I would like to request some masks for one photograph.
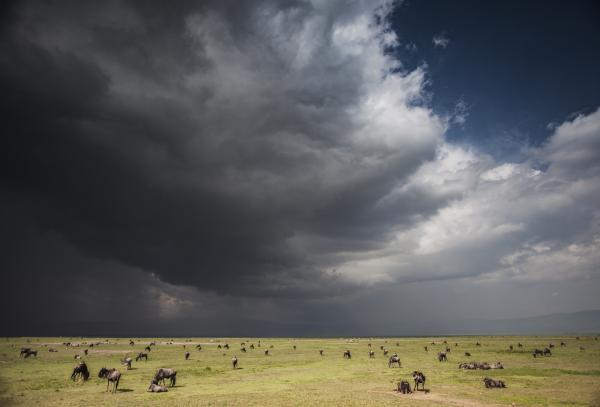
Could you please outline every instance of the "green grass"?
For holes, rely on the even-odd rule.
[[[261,348],[248,349],[250,343],[258,344],[258,338],[195,338],[175,339],[172,345],[166,344],[167,339],[133,338],[136,344],[130,347],[128,339],[84,338],[0,338],[0,405],[31,406],[159,406],[235,406],[306,405],[339,406],[367,405],[422,406],[444,405],[453,406],[502,405],[533,406],[577,406],[600,405],[600,342],[591,337],[583,337],[578,341],[573,337],[448,337],[449,363],[437,362],[436,353],[442,349],[444,338],[302,339],[280,338],[261,338]],[[146,393],[147,388],[154,373],[160,367],[171,367],[178,370],[177,386],[162,394]],[[397,381],[409,378],[413,369],[425,372],[429,392],[406,396],[394,393]],[[105,393],[106,381],[97,377],[100,367],[117,367],[123,374],[117,395]],[[92,376],[87,383],[74,383],[68,379],[76,363],[74,354],[80,354],[88,364]],[[494,362],[502,361],[505,370],[465,371],[457,369],[458,363],[466,360]],[[133,369],[128,371],[118,362],[127,353],[133,357],[151,341],[157,342],[147,361],[133,362]],[[380,348],[381,344],[401,356],[402,368],[389,368]],[[482,382],[484,375],[504,380],[508,389],[485,389]],[[533,358],[529,350],[546,346],[550,342],[556,344],[551,357]],[[89,356],[83,357],[83,350],[88,346],[66,347],[60,344],[66,341],[77,343],[104,342],[98,347],[89,348]],[[23,345],[39,351],[38,358],[19,358],[19,350]],[[231,364],[232,355],[237,355],[240,369],[233,370]],[[353,359],[345,360],[342,356],[344,349],[351,349]],[[374,360],[368,357],[368,342],[376,353]],[[239,346],[243,340],[247,343],[248,353],[242,353]],[[217,350],[218,343],[230,345],[230,350]],[[184,361],[185,350],[191,353],[190,360]],[[567,348],[558,347],[561,340],[567,342]],[[195,343],[202,343],[203,349],[197,352]],[[515,352],[507,351],[509,344],[515,345]],[[50,347],[58,349],[58,353],[47,352]],[[469,358],[463,357],[465,350],[473,355]],[[523,350],[516,347],[518,341],[524,345]],[[319,356],[319,349],[324,349],[324,357]],[[263,355],[268,347],[271,355]],[[481,342],[481,347],[474,346],[477,341]],[[430,352],[423,351],[426,344]]]

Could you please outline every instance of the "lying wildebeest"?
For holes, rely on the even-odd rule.
[[[147,352],[151,352],[151,347],[150,346],[146,346],[144,350]]]
[[[161,382],[165,385],[165,379],[170,379],[170,385],[171,387],[175,386],[176,382],[176,378],[177,372],[175,369],[165,368],[160,368],[156,373],[154,379],[157,385]]]
[[[388,367],[390,367],[395,363],[397,364],[399,368],[401,367],[401,363],[400,359],[397,354],[393,354],[395,355],[390,356],[388,363]]]
[[[238,360],[236,356],[234,354],[234,358],[233,356],[232,361],[233,369],[236,369],[238,364]]]
[[[447,356],[445,352],[438,352],[438,359],[440,362],[445,361],[447,361]]]
[[[435,345],[435,341],[433,341],[432,340],[431,345]]]
[[[413,371],[412,376],[414,380],[414,387],[415,391],[418,391],[418,385],[421,384],[422,388],[422,390],[425,390],[424,387],[426,379],[425,375],[422,372],[418,371]]]
[[[463,354],[467,357],[470,357],[472,355],[468,352],[466,352]]]
[[[108,393],[111,382],[113,386],[112,393],[116,393],[118,386],[120,380],[121,374],[118,370],[113,368],[109,369],[103,367],[100,370],[98,376],[100,378],[107,378],[107,388],[106,390]]]
[[[143,352],[140,352],[136,357],[135,359],[136,361],[137,362],[143,358],[146,362],[148,358],[148,354]]]
[[[267,349],[266,348],[264,352],[265,356],[268,356],[269,354],[269,350]]]
[[[501,380],[495,380],[487,377],[483,379],[486,388],[504,388],[506,387],[505,383]]]
[[[320,356],[323,356],[323,349],[321,349],[319,350]]]
[[[74,369],[72,373],[71,378],[74,382],[82,378],[84,382],[88,380],[90,375],[89,371],[85,362],[80,362]]]
[[[412,393],[409,382],[403,380],[398,383],[398,392],[402,393],[403,394],[408,394]]]
[[[188,352],[186,352],[184,356],[185,356],[185,360],[188,360],[190,356],[190,353]]]
[[[241,352],[246,353],[247,352],[245,347],[242,347],[241,350]]]
[[[158,385],[157,380],[155,379],[153,380],[152,380],[150,385],[147,391],[150,392],[166,392],[169,390],[164,386]]]
[[[57,350],[53,348],[49,348],[48,351],[54,353],[55,352],[59,352]]]
[[[344,358],[350,359],[351,357],[351,352],[348,350],[346,350],[343,355]]]
[[[560,345],[561,347],[565,347],[566,345],[567,344],[563,341],[561,341]]]
[[[128,357],[124,357],[126,358],[121,359],[121,364],[127,367],[125,368],[128,370],[132,369],[131,368],[132,360],[132,358]]]
[[[370,352],[369,350],[369,358],[374,358],[375,356],[375,352],[371,350]]]

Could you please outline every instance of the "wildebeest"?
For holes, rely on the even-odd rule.
[[[398,392],[402,393],[403,394],[407,394],[412,393],[409,382],[403,380],[398,383]]]
[[[427,353],[428,351],[428,346],[424,346],[424,349]]]
[[[158,385],[157,380],[155,379],[153,380],[152,380],[150,385],[147,391],[150,392],[166,392],[169,390],[164,386]]]
[[[37,357],[38,352],[37,350],[27,349],[26,348],[25,352],[21,351],[21,355],[24,355],[24,358],[27,358],[31,356]]]
[[[513,351],[513,345],[509,345],[509,351]]]
[[[321,349],[319,350],[320,356],[323,356],[323,349]]]
[[[506,387],[505,383],[501,380],[495,380],[487,377],[483,379],[486,388],[504,388]]]
[[[26,347],[22,347],[20,350],[20,357],[22,357],[27,354],[27,353],[31,351],[31,348]]]
[[[501,362],[496,362],[495,364],[491,365],[491,369],[504,369],[504,368]]]
[[[80,355],[79,354],[75,354],[74,357],[74,359],[81,359]]]
[[[384,346],[382,344],[380,347],[380,350],[384,350]]]
[[[250,347],[250,349],[254,349],[254,344],[251,344]]]
[[[135,344],[136,343],[132,340],[130,340],[129,344],[130,346],[134,346]]]
[[[132,358],[128,357],[124,357],[126,358],[121,359],[121,364],[127,367],[125,368],[128,370],[132,369],[131,368],[132,360]]]
[[[549,348],[551,349],[555,347],[556,346],[552,343],[549,343]]]
[[[234,358],[233,356],[232,361],[233,369],[236,369],[238,364],[238,360],[236,356],[234,354]]]
[[[466,352],[463,354],[467,357],[470,357],[472,355],[468,352]]]
[[[245,347],[242,347],[241,350],[241,352],[246,353],[247,352]]]
[[[160,368],[156,373],[154,379],[156,383],[157,384],[161,383],[165,384],[165,379],[170,379],[170,385],[171,387],[175,386],[176,382],[176,378],[177,372],[175,369],[167,368]]]
[[[59,352],[57,350],[53,348],[49,348],[48,351],[52,353],[57,352]]]
[[[476,343],[476,347],[477,345],[478,347],[482,345],[477,341]]]
[[[202,350],[202,346],[199,344],[197,344],[196,347],[198,351],[201,351]]]
[[[422,372],[418,371],[413,371],[412,376],[414,380],[414,387],[415,391],[418,391],[418,385],[421,384],[422,388],[422,390],[425,390],[424,387],[426,379],[425,375]]]
[[[217,349],[222,349],[222,346],[219,344],[218,343]]]
[[[269,350],[267,349],[265,349],[264,354],[266,356],[270,355],[269,354]]]
[[[369,358],[374,358],[375,356],[375,352],[371,350],[369,352]]]
[[[350,350],[346,350],[343,355],[343,357],[349,359],[351,358],[351,354]]]
[[[145,349],[146,352],[151,352],[151,347],[150,346],[146,346]]]
[[[561,341],[560,344],[561,347],[565,347],[566,345],[567,344],[563,341]]]
[[[296,350],[297,349],[296,345],[293,345],[293,349]]]
[[[84,352],[84,353],[87,357],[88,353],[88,349],[85,349]]]
[[[88,369],[86,363],[82,361],[75,367],[72,373],[71,378],[73,381],[78,381],[76,380],[82,379],[86,382],[89,378],[90,374]]]
[[[135,357],[136,362],[142,359],[143,358],[146,362],[148,358],[148,354],[143,352],[141,352]]]
[[[112,391],[114,394],[117,390],[121,375],[119,371],[113,368],[109,369],[103,367],[100,370],[98,376],[100,378],[107,378],[107,388],[106,390],[108,393],[110,384],[112,383],[113,387]]]
[[[447,356],[445,352],[438,352],[438,359],[440,362],[447,361]]]
[[[388,355],[388,350],[386,349],[383,350],[383,355],[386,356]]]
[[[581,351],[585,350],[586,349],[582,346],[580,346],[579,349]]]
[[[399,347],[399,343],[397,341],[396,346],[397,347]]]
[[[524,347],[523,346],[519,341],[518,346],[520,348]]]
[[[401,363],[400,359],[397,354],[391,355],[388,361],[388,367],[391,367],[394,363],[398,365],[399,369],[401,367]]]
[[[185,356],[185,360],[188,360],[190,356],[190,353],[188,352],[186,352],[184,356]]]
[[[224,348],[229,350],[229,346],[230,345],[226,344],[225,343]]]
[[[551,356],[551,354],[552,354],[550,349],[549,348],[545,348],[543,351],[543,355],[546,356]]]
[[[447,347],[446,346],[446,351],[447,353],[451,352],[451,348]]]

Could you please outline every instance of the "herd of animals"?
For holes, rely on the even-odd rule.
[[[176,386],[177,370],[170,368],[159,368],[154,375],[147,390],[154,393],[168,392],[166,381],[168,378],[170,387]],[[411,376],[414,382],[413,389],[407,380],[400,380],[397,384],[397,392],[404,394],[409,394],[420,389],[427,392],[425,388],[426,376],[420,371],[413,371]],[[122,374],[115,368],[101,367],[97,377],[107,379],[107,392],[116,393]],[[70,377],[74,381],[87,381],[91,375],[86,362],[81,359],[81,355],[77,354],[73,357],[79,360]],[[458,369],[471,370],[481,370],[504,369],[502,362],[490,364],[486,362],[462,362],[458,365]],[[532,350],[532,357],[548,357],[552,355],[552,349],[556,346],[550,342],[547,348],[541,349],[536,348]],[[485,388],[507,388],[504,381],[485,377],[483,381]],[[139,352],[135,358],[136,363],[143,359],[147,361],[149,355],[156,343],[151,341],[145,348],[143,352]],[[437,353],[437,361],[446,363],[451,349],[444,339],[443,344],[445,349]],[[26,358],[38,356],[38,351],[28,347],[21,347],[19,356]],[[394,353],[388,357],[388,369],[394,366],[401,367],[401,362],[398,354]],[[127,370],[131,369],[133,359],[127,356],[121,359],[121,363]],[[239,361],[236,355],[232,357],[232,368],[237,370]],[[375,353],[368,342],[368,352],[369,358],[375,358]],[[352,355],[350,350],[344,350],[343,359],[351,359]],[[247,353],[246,342],[240,342],[240,352]],[[62,342],[65,347],[78,347],[81,345],[68,342]],[[100,346],[102,342],[89,343],[81,343],[89,347]],[[229,344],[218,344],[217,349],[230,349]],[[384,356],[388,356],[388,351],[382,344],[380,348]],[[190,351],[185,351],[184,356],[185,360],[190,359]],[[264,349],[265,356],[270,356],[269,349]],[[562,340],[559,347],[567,347],[566,343]],[[202,351],[202,347],[199,343],[196,347],[197,351]],[[471,352],[464,352],[465,357],[471,357]],[[320,356],[324,356],[324,349],[319,349]],[[49,348],[48,352],[59,352],[53,348]],[[250,344],[248,349],[255,349],[254,344]],[[514,347],[510,344],[508,351],[513,351]],[[88,356],[88,349],[84,349],[84,355]],[[424,346],[425,353],[429,351],[428,346]],[[134,346],[135,342],[130,340],[129,345]],[[475,346],[480,348],[481,344],[477,341]],[[522,344],[518,343],[517,348],[523,348]],[[260,339],[256,347],[261,347]],[[585,350],[581,345],[580,351]],[[173,344],[172,340],[166,344]],[[430,345],[437,345],[434,341]],[[459,347],[457,342],[454,347]],[[292,349],[297,349],[295,344]],[[400,343],[396,343],[397,348]]]

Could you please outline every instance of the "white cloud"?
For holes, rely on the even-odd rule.
[[[445,48],[449,45],[450,41],[450,40],[444,32],[443,32],[436,35],[432,38],[432,42],[434,45],[434,47],[438,47]]]

